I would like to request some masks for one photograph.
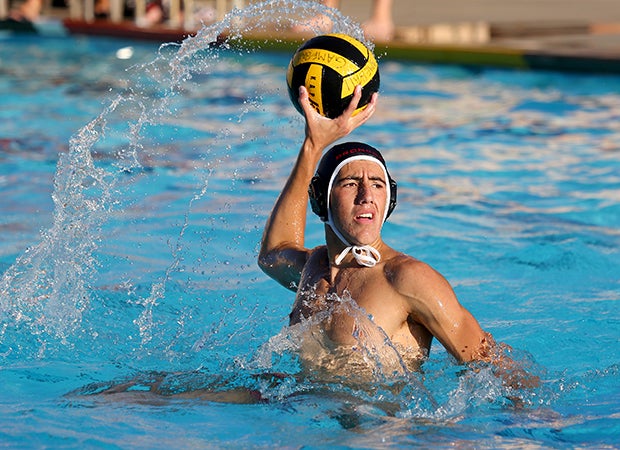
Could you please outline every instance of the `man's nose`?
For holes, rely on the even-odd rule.
[[[372,190],[371,190],[370,186],[366,183],[360,183],[358,189],[358,202],[363,203],[368,203],[373,202]]]

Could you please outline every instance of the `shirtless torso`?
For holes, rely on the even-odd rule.
[[[390,282],[390,276],[399,260],[406,256],[387,248],[382,251],[388,258],[374,267],[361,270],[354,263],[334,270],[329,267],[326,247],[322,246],[312,252],[302,273],[299,287],[290,317],[290,324],[294,325],[327,311],[330,320],[317,324],[325,334],[330,343],[339,347],[341,351],[338,357],[347,358],[346,350],[363,346],[374,348],[376,358],[367,358],[372,362],[381,360],[382,353],[398,352],[399,360],[406,370],[416,370],[423,359],[430,351],[432,335],[423,325],[415,321],[405,298],[393,289]],[[326,365],[323,360],[315,355],[306,359],[316,365]],[[355,307],[342,307],[342,301],[354,302]],[[345,362],[341,361],[338,367],[346,366]],[[392,371],[400,371],[398,367],[388,369]],[[360,329],[365,330],[361,336]],[[389,340],[386,346],[386,336]]]
[[[329,309],[334,298],[343,298],[346,292],[386,335],[395,344],[417,354],[421,357],[427,354],[430,349],[432,335],[424,326],[414,320],[411,310],[405,298],[393,289],[389,278],[399,260],[407,257],[390,249],[393,256],[371,268],[360,270],[354,263],[332,270],[327,263],[327,251],[325,247],[319,247],[313,251],[302,274],[294,306],[290,316],[291,324],[299,323],[302,319],[311,317],[318,312]],[[341,314],[331,322],[335,325],[326,331],[330,339],[337,344],[353,345],[357,344],[354,334],[354,318]]]

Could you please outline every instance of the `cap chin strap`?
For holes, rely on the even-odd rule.
[[[378,250],[373,247],[369,245],[359,246],[352,245],[347,247],[337,256],[334,263],[338,266],[350,251],[358,264],[362,266],[369,267],[373,267],[381,260],[381,256]]]
[[[345,249],[341,252],[338,255],[335,259],[336,266],[339,265],[350,251],[351,253],[358,264],[367,267],[374,267],[381,259],[381,253],[371,245],[363,245],[359,246],[350,244],[334,224],[332,219],[331,210],[328,209],[328,224],[332,230],[340,240],[340,241],[346,245]]]

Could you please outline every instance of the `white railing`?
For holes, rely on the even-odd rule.
[[[218,21],[230,11],[235,8],[244,8],[245,0],[183,0],[183,8],[180,0],[169,0],[169,16],[165,25],[170,27],[190,29],[196,26],[193,13],[198,7],[205,7],[212,8]],[[75,20],[95,21],[95,0],[68,0],[68,17]],[[125,20],[124,13],[124,0],[110,0],[110,8],[108,18],[111,22],[119,23]],[[135,0],[134,23],[141,23],[145,16],[148,0]],[[0,0],[0,19],[7,17],[9,13],[9,0]],[[44,5],[43,16],[51,0],[43,0]],[[183,14],[183,10],[189,13]],[[12,7],[16,6],[14,1]]]
[[[181,0],[169,0],[169,17],[167,21],[168,26],[176,28],[191,28],[195,25],[192,20],[193,12],[197,6],[209,6],[214,8],[217,21],[223,18],[226,13],[235,8],[243,8],[244,4],[244,0],[213,0],[209,1],[201,0],[184,0],[183,9],[181,6]],[[95,0],[69,0],[69,14],[72,19],[91,21],[95,19],[94,8]],[[116,23],[123,21],[124,5],[124,0],[110,0],[110,5],[109,20]],[[140,23],[146,14],[147,0],[135,0],[135,14],[134,19],[135,23]],[[182,9],[188,12],[183,20]]]

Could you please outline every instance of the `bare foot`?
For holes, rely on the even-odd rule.
[[[316,34],[327,33],[332,30],[333,23],[330,17],[323,15],[319,15],[310,19],[302,21],[298,23],[291,27],[292,31],[297,33],[306,34],[312,33]]]
[[[36,21],[39,17],[40,12],[42,7],[42,0],[28,0],[21,4],[19,8],[15,11],[11,12],[9,16],[15,20],[26,20],[32,22]]]
[[[164,13],[161,7],[157,4],[153,4],[148,6],[144,16],[140,19],[135,22],[139,27],[146,28],[154,26],[159,24],[164,21]]]
[[[110,10],[110,7],[109,0],[96,0],[95,3],[95,16],[98,17],[105,17],[109,14]]]
[[[362,24],[362,28],[367,39],[375,41],[390,41],[394,36],[394,31],[395,29],[393,21],[381,21],[370,19],[372,20],[367,21]]]

